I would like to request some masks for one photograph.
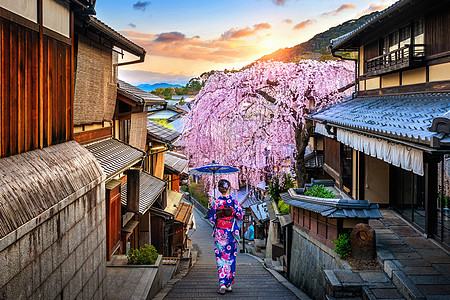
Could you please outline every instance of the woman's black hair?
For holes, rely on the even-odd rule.
[[[223,193],[222,194],[226,193],[231,186],[230,182],[229,181],[225,179],[221,179],[218,183],[218,188],[219,192]]]

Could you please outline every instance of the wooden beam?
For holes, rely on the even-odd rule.
[[[450,80],[448,81],[439,81],[416,84],[401,86],[397,86],[388,88],[384,88],[371,90],[359,91],[358,93],[358,97],[364,97],[390,95],[400,95],[417,93],[436,92],[450,92]]]
[[[95,129],[97,130],[86,131],[74,134],[73,137],[74,140],[81,144],[86,144],[100,140],[112,137],[112,127],[104,127],[106,128]]]

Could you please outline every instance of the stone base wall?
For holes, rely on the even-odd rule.
[[[106,227],[105,186],[100,179],[87,188],[88,192],[72,201],[62,201],[4,238],[0,240],[0,299],[76,299],[103,299],[106,293],[103,282],[106,275]],[[24,228],[28,228],[26,233]]]
[[[313,299],[324,299],[325,295],[325,281],[324,270],[349,269],[351,268],[345,261],[341,260],[333,250],[322,244],[302,231],[294,225],[293,230],[289,280]]]

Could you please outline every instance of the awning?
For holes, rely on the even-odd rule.
[[[184,195],[175,191],[169,190],[167,192],[167,205],[165,209],[164,210],[174,215],[175,214],[177,210],[181,200],[183,196]]]
[[[184,172],[188,166],[189,161],[185,155],[181,154],[171,151],[167,151],[165,155],[165,172],[169,171],[173,173],[180,174]]]
[[[86,145],[85,148],[91,152],[95,157],[97,159],[106,175],[106,179],[113,177],[129,168],[144,158],[145,152],[135,148],[115,139],[108,139]]]
[[[165,189],[166,182],[144,171],[140,173],[139,196],[139,214],[144,215]],[[121,197],[121,201],[122,205],[127,206],[127,182],[122,186]]]
[[[291,214],[290,216],[290,214],[286,214],[284,215],[280,215],[277,217],[280,223],[281,227],[284,227],[294,222],[293,221]]]

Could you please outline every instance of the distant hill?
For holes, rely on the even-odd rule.
[[[145,91],[149,92],[153,91],[157,88],[177,87],[181,87],[183,86],[176,84],[160,83],[156,83],[154,84],[143,84],[137,85],[137,87]]]
[[[327,49],[330,40],[345,34],[355,29],[363,24],[379,12],[375,12],[363,16],[358,19],[350,20],[316,35],[308,41],[289,48],[280,49],[270,54],[264,56],[256,61],[264,61],[273,60],[287,62],[295,62],[301,59],[308,58],[308,59],[323,60],[332,59],[331,55],[328,53]]]

